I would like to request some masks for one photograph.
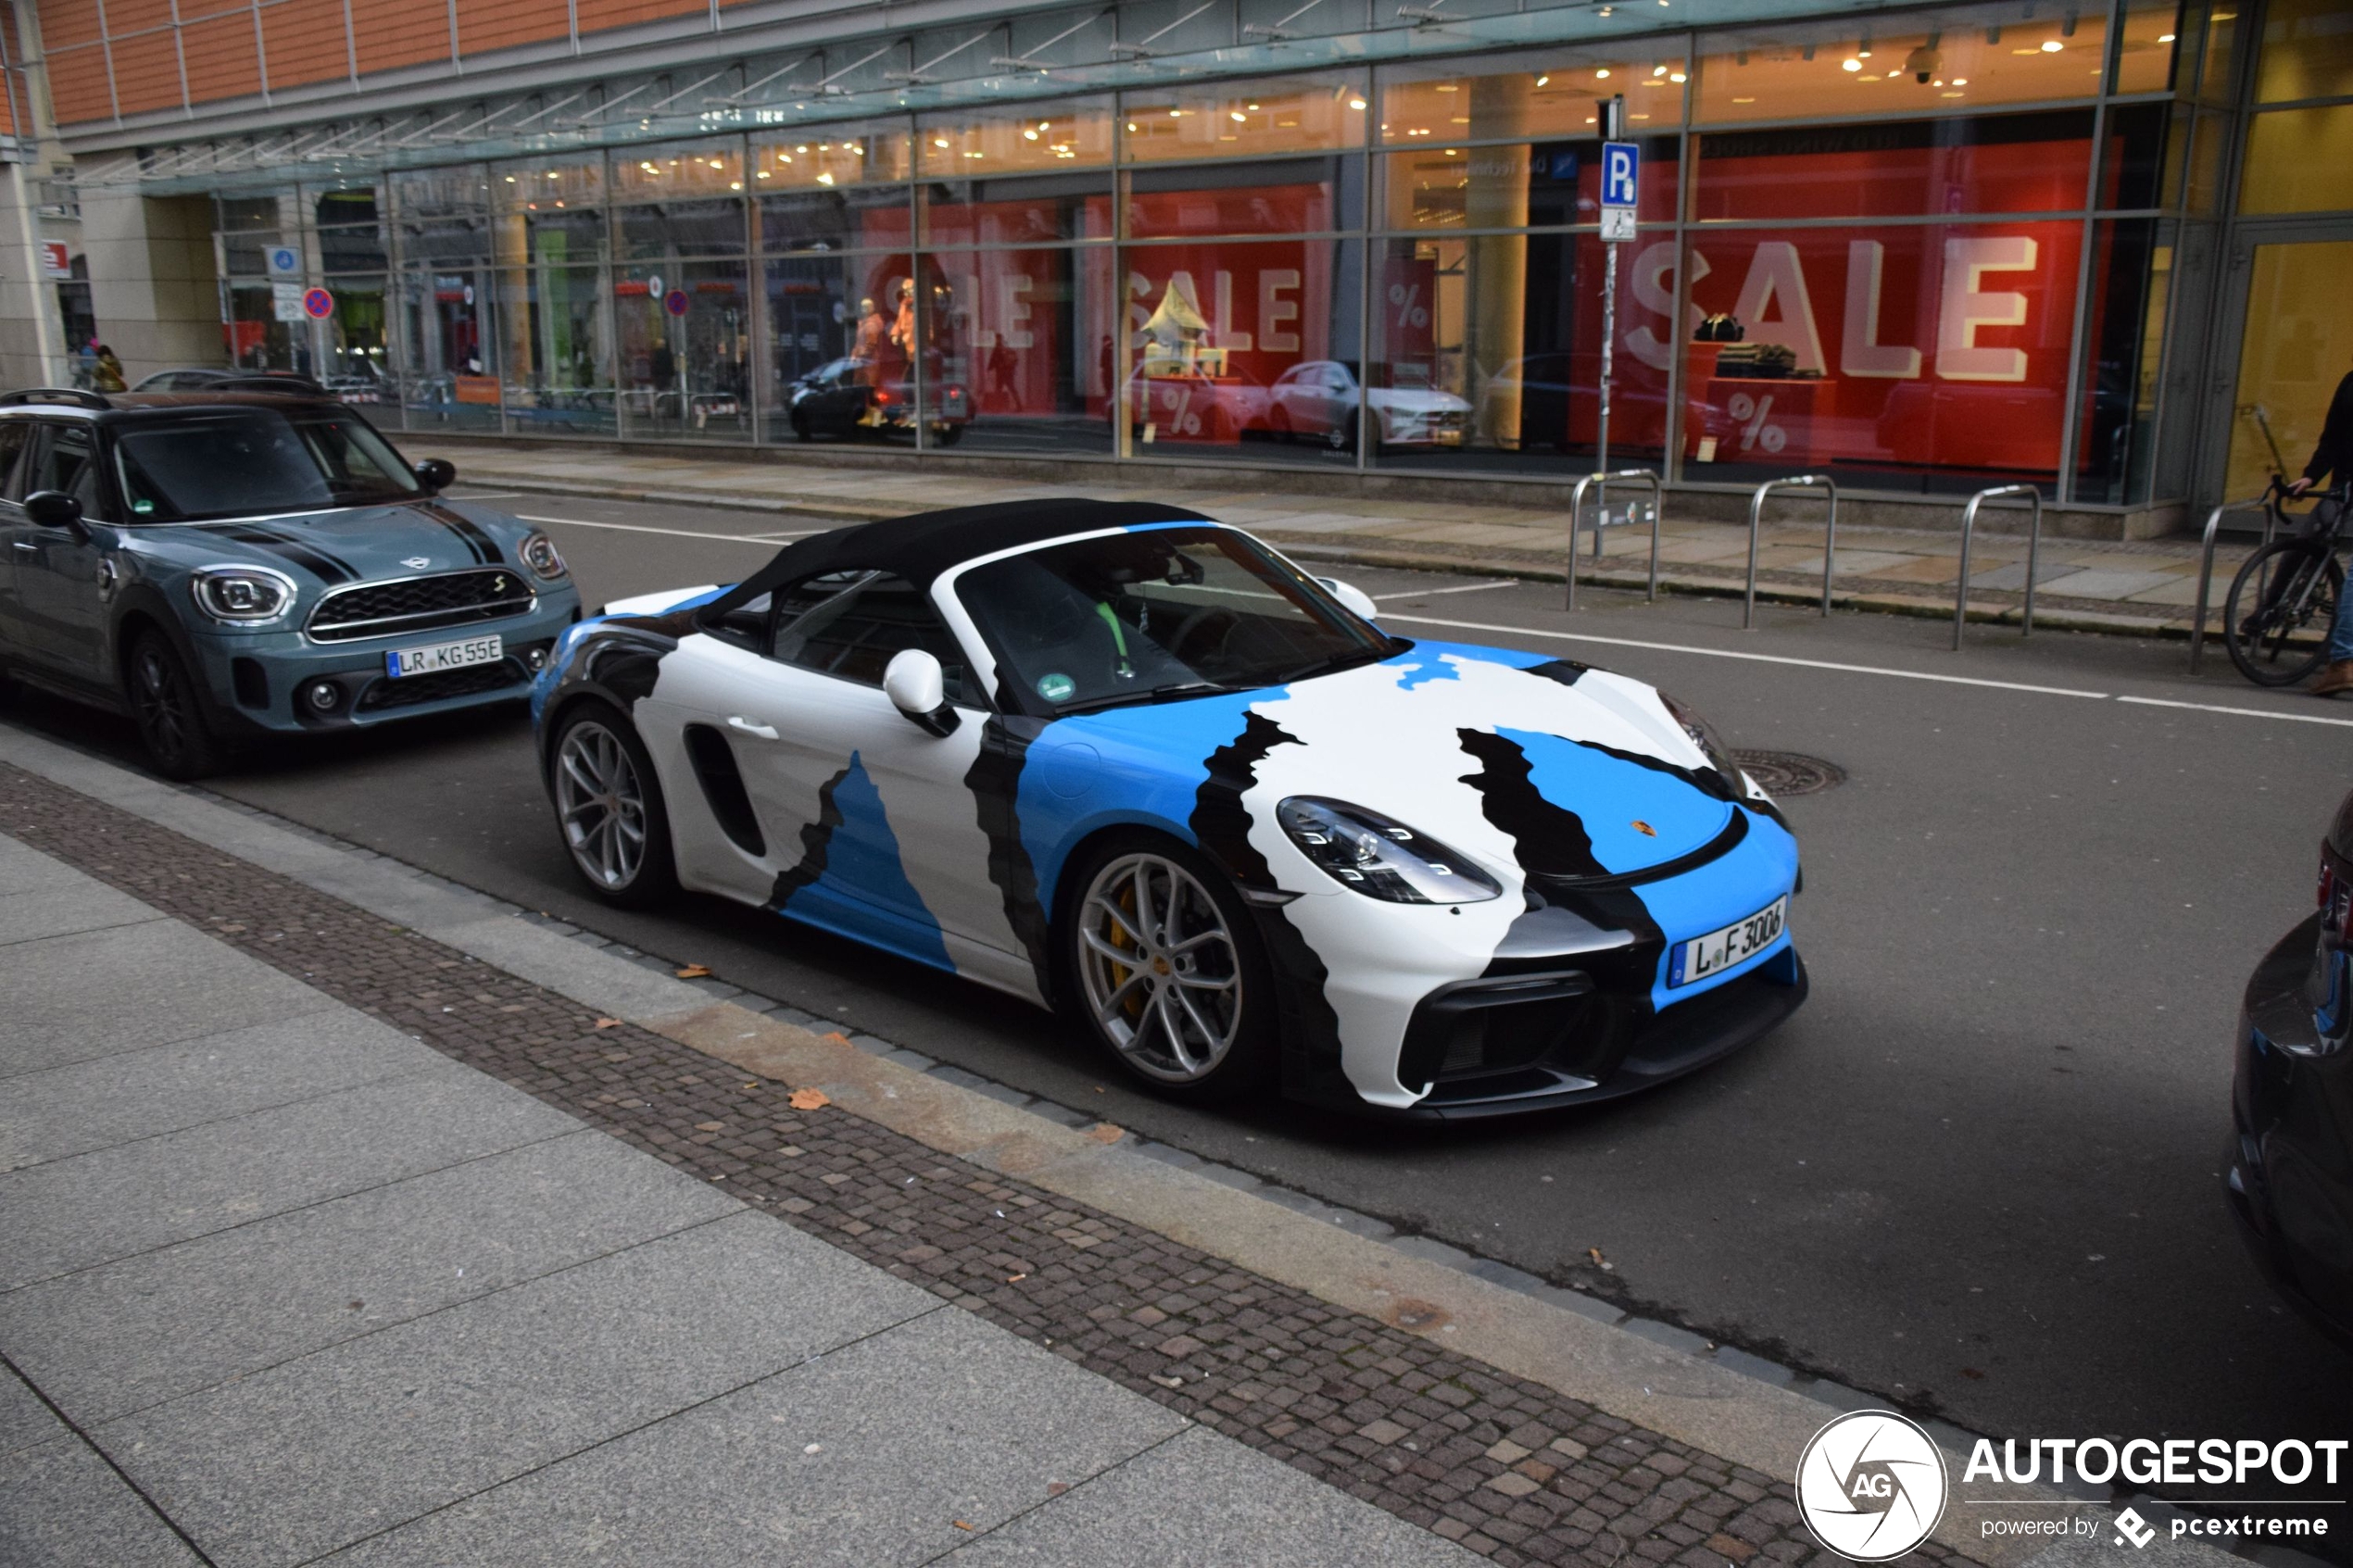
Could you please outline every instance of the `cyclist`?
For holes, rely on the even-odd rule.
[[[2303,474],[2287,486],[2289,495],[2301,496],[2332,475],[2339,488],[2353,481],[2353,372],[2347,372],[2334,392],[2316,449]],[[2327,662],[2309,689],[2314,696],[2331,696],[2353,689],[2353,591],[2340,595],[2327,652]]]

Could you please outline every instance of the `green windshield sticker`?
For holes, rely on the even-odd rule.
[[[150,513],[154,510],[154,503],[150,500],[142,498],[132,501],[132,509],[136,513],[144,515]]]
[[[1075,695],[1077,684],[1066,674],[1052,672],[1040,677],[1036,684],[1036,689],[1040,696],[1051,702],[1061,702]]]

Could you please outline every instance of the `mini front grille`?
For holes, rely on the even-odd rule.
[[[477,623],[529,611],[536,601],[534,590],[517,571],[502,569],[484,569],[351,586],[329,593],[312,611],[307,629],[315,641],[340,641],[399,635]]]
[[[398,679],[382,678],[370,684],[356,705],[357,712],[374,712],[419,705],[522,684],[529,680],[529,672],[511,657],[496,663]]]

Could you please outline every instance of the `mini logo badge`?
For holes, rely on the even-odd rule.
[[[1948,1483],[1943,1454],[1920,1426],[1900,1415],[1885,1411],[1863,1411],[1842,1416],[1823,1426],[1809,1442],[1798,1464],[1795,1492],[1802,1516],[1811,1532],[1831,1552],[1857,1562],[1881,1562],[1908,1553],[1931,1535],[1946,1505]]]
[[[432,564],[431,557],[419,556],[418,557],[405,558],[400,562],[404,567],[413,570],[423,570]]]
[[[1654,838],[1657,836],[1655,829],[1652,825],[1642,820],[1633,820],[1630,824],[1634,830],[1648,837]]]
[[[2141,1517],[2136,1511],[2129,1507],[2113,1521],[2119,1534],[2113,1539],[2113,1544],[2120,1547],[2128,1543],[2137,1549],[2145,1549],[2158,1532]]]

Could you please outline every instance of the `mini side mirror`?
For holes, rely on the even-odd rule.
[[[419,482],[428,488],[437,492],[456,483],[457,474],[453,464],[444,458],[431,458],[422,460],[416,464],[413,470]]]
[[[1328,592],[1345,608],[1367,621],[1375,620],[1378,612],[1376,602],[1361,590],[1347,583],[1333,578],[1316,577],[1315,581]]]
[[[885,671],[883,684],[885,695],[904,716],[936,736],[944,736],[955,731],[961,717],[944,699],[944,672],[938,659],[926,650],[909,648],[895,655]]]
[[[63,530],[82,538],[87,535],[80,502],[64,493],[52,490],[36,492],[26,497],[22,505],[28,519],[37,526]]]

